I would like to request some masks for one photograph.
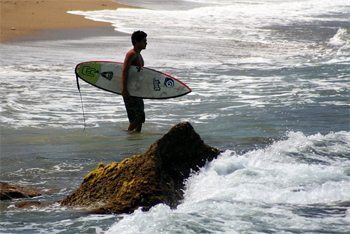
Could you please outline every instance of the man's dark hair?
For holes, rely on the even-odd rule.
[[[136,31],[134,32],[133,33],[131,37],[132,44],[134,45],[137,43],[135,42],[139,42],[141,41],[148,36],[147,35],[145,32],[141,31]]]

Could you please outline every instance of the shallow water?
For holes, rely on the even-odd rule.
[[[1,202],[0,226],[5,233],[153,233],[306,233],[346,233],[350,224],[350,143],[350,3],[344,0],[275,1],[211,1],[199,0],[177,4],[154,1],[132,2],[148,9],[119,9],[115,11],[77,12],[95,20],[112,22],[117,30],[126,33],[115,36],[99,36],[80,39],[18,42],[0,45],[1,63],[1,155],[0,180],[50,190],[51,194],[40,197],[40,201],[56,201],[71,193],[81,182],[84,175],[96,167],[99,162],[107,163],[120,160],[131,155],[143,152],[179,121],[190,121],[206,143],[224,150],[220,156],[187,181],[184,202],[174,211],[161,204],[147,212],[138,211],[131,215],[88,215],[81,211],[68,210],[55,204],[48,207],[21,210],[14,207],[14,202]],[[129,135],[124,130],[128,124],[122,97],[101,91],[85,83],[81,83],[86,123],[86,131],[74,74],[74,66],[80,62],[90,60],[105,60],[122,61],[125,53],[130,47],[129,32],[143,28],[148,34],[148,45],[143,54],[146,66],[172,74],[190,86],[194,92],[180,98],[164,100],[145,100],[147,120],[141,135]]]

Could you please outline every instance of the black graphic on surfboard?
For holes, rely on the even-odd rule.
[[[160,81],[158,79],[154,78],[153,79],[153,86],[155,91],[160,91],[161,90],[160,85]]]
[[[169,78],[166,78],[164,82],[164,86],[169,88],[174,87],[175,82],[173,82],[175,81]]]
[[[102,77],[107,78],[105,79],[111,80],[113,77],[114,73],[110,71],[106,72],[103,72],[101,73]]]

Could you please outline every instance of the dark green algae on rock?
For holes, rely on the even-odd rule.
[[[206,162],[213,160],[221,152],[213,147],[206,145],[190,124],[191,123],[185,122],[176,125],[166,134],[160,139],[151,145],[145,153],[132,156],[120,162],[114,162],[107,165],[100,164],[96,169],[86,175],[80,187],[74,192],[61,201],[61,205],[72,207],[81,207],[89,209],[94,213],[131,213],[140,207],[144,210],[149,210],[152,206],[162,203],[169,205],[171,208],[175,208],[183,198],[184,181],[189,177],[192,172],[198,171],[200,167],[204,166]]]

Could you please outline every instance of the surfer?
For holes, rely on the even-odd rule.
[[[127,83],[129,71],[131,65],[137,66],[140,71],[144,65],[144,61],[141,55],[142,50],[146,49],[147,41],[147,34],[142,31],[135,31],[131,37],[133,48],[128,51],[125,57],[122,70],[122,94],[126,109],[129,122],[128,132],[136,131],[134,132],[141,132],[142,125],[145,121],[144,103],[142,98],[130,96],[127,87]]]

